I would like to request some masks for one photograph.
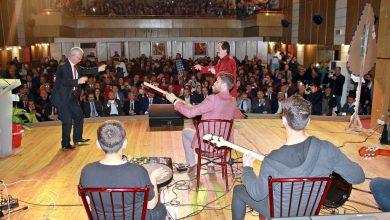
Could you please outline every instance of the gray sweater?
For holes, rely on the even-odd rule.
[[[364,182],[365,176],[361,167],[356,163],[352,161],[341,152],[339,148],[327,141],[317,139],[316,137],[311,136],[303,142],[293,145],[285,145],[267,155],[262,163],[259,176],[256,176],[252,167],[243,167],[242,180],[248,193],[254,200],[259,201],[263,204],[262,210],[265,210],[262,214],[269,217],[268,193],[268,175],[274,178],[297,177],[326,177],[335,172],[342,176],[345,180],[352,184],[358,184]],[[279,216],[279,203],[280,199],[277,195],[280,191],[280,187],[274,187],[275,216]],[[293,192],[292,204],[296,204],[290,208],[293,214],[297,209],[297,205],[299,196],[299,192]],[[283,198],[283,209],[288,211],[288,202],[290,198],[287,196]],[[284,183],[283,192],[290,192],[285,190],[291,190],[290,185]],[[309,193],[311,187],[305,187],[304,196]],[[317,190],[320,185],[316,185],[313,190]],[[298,216],[303,214],[300,209]],[[287,214],[283,212],[284,217]],[[321,193],[324,187],[322,186]]]

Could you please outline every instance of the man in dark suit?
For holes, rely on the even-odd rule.
[[[264,94],[264,92],[260,90],[260,91],[257,92],[257,98],[253,100],[252,105],[252,113],[263,114],[270,114],[271,112],[271,106],[269,102],[269,100],[265,99]]]
[[[87,97],[87,101],[83,102],[82,105],[83,110],[85,119],[86,118],[93,117],[102,117],[103,115],[103,110],[102,103],[99,103],[101,102],[95,100],[94,93],[89,93]]]
[[[181,99],[187,102],[188,103],[192,104],[196,103],[194,96],[190,94],[192,93],[190,91],[187,87],[185,90],[184,88],[184,92],[183,95],[179,97]]]
[[[139,101],[135,100],[135,94],[131,92],[129,93],[128,94],[128,101],[126,101],[123,107],[124,111],[126,115],[133,115],[140,114],[140,112]]]
[[[274,91],[273,87],[269,87],[268,86],[267,91],[265,95],[266,98],[270,104],[271,108],[271,112],[269,113],[275,114],[277,112],[278,108],[278,101],[277,96],[274,92]]]
[[[122,115],[122,105],[119,99],[116,98],[114,92],[112,91],[110,91],[108,97],[108,99],[104,104],[103,108],[106,116],[117,116]]]
[[[83,54],[83,49],[75,47],[69,51],[68,59],[64,64],[59,66],[56,73],[56,79],[52,97],[51,95],[52,102],[57,108],[59,117],[62,122],[62,140],[61,144],[63,149],[71,150],[75,148],[70,143],[70,133],[73,124],[73,143],[76,144],[89,141],[89,139],[85,139],[82,137],[83,127],[83,112],[78,101],[78,97],[80,96],[80,90],[79,85],[84,83],[89,79],[85,75],[97,73],[106,69],[106,65],[101,65],[100,67],[86,68],[77,67],[77,64],[82,60]]]

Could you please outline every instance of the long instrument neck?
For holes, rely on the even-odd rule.
[[[227,141],[225,141],[223,142],[223,146],[225,146],[231,148],[244,154],[248,154],[250,155],[254,158],[260,161],[263,161],[265,156],[261,154],[256,152],[243,147],[237,145]]]

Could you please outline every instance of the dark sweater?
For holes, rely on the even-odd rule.
[[[352,184],[358,184],[364,182],[365,176],[361,167],[356,163],[352,161],[341,152],[339,148],[327,141],[320,140],[315,137],[311,136],[303,142],[293,145],[285,145],[267,155],[262,163],[259,176],[256,176],[252,167],[243,167],[242,180],[248,193],[253,199],[262,203],[264,212],[262,215],[269,216],[268,193],[268,177],[271,176],[274,178],[299,177],[327,177],[333,172],[340,174],[345,180]],[[295,194],[291,204],[298,203],[299,193]],[[276,206],[280,204],[278,199],[274,196],[274,201]],[[290,208],[292,213],[296,212],[295,206]],[[285,196],[282,201],[288,201],[289,196]],[[292,188],[288,187],[283,187],[283,191],[287,190]],[[280,186],[279,189],[273,189],[280,192]],[[289,207],[283,207],[285,211]],[[276,207],[275,212],[280,210]],[[287,206],[287,202],[282,203]],[[279,212],[274,214],[278,216]],[[318,186],[313,188],[318,188]]]

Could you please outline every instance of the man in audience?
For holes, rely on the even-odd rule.
[[[49,116],[52,115],[53,107],[53,106],[50,101],[48,97],[48,93],[44,90],[41,90],[40,95],[40,96],[37,101],[37,105],[38,105],[41,111],[42,115],[42,119],[43,121],[47,121],[49,120]]]
[[[253,100],[252,105],[252,113],[263,114],[270,114],[271,112],[271,106],[268,100],[264,98],[264,92],[260,90],[260,91],[257,92],[257,98]]]
[[[332,92],[331,88],[329,87],[328,86],[325,90],[325,94],[323,95],[322,102],[322,115],[331,116],[333,112],[334,107],[336,107],[336,97]]]
[[[348,96],[347,101],[341,109],[340,113],[343,114],[343,113],[347,115],[352,115],[355,111],[355,98],[351,96]]]
[[[95,98],[94,93],[89,93],[87,96],[87,101],[82,103],[82,106],[85,118],[94,117],[102,117],[103,115],[103,109],[102,104],[98,101],[95,100]]]
[[[314,177],[325,177],[335,172],[342,176],[345,180],[352,184],[358,184],[364,182],[365,178],[364,172],[360,166],[348,158],[333,144],[327,141],[320,140],[313,136],[308,136],[305,131],[305,128],[310,121],[309,117],[311,110],[310,102],[305,100],[300,96],[294,95],[288,99],[283,107],[282,120],[284,126],[286,130],[287,139],[285,145],[267,155],[261,165],[259,176],[254,173],[253,166],[254,158],[249,155],[244,155],[243,160],[243,168],[242,177],[243,185],[239,185],[234,187],[232,203],[232,218],[235,220],[240,220],[244,219],[246,212],[246,205],[259,212],[261,216],[270,217],[269,211],[268,186],[268,177],[279,178]],[[297,204],[299,197],[299,193],[294,193],[291,202]],[[288,202],[283,202],[283,209],[289,209]],[[291,213],[296,213],[297,206],[291,206]],[[279,204],[279,197],[274,197],[275,204]],[[286,195],[282,201],[289,201]],[[280,211],[275,209],[277,213]]]
[[[180,99],[181,99],[187,102],[187,103],[194,104],[195,102],[194,98],[191,94],[190,89],[186,88],[185,90],[184,88],[184,93],[181,97],[180,95]]]
[[[332,89],[333,94],[336,96],[336,101],[337,109],[338,113],[341,109],[341,99],[343,91],[343,86],[345,81],[345,77],[341,74],[341,67],[337,67],[336,66],[334,75],[329,79],[330,86]]]
[[[277,96],[274,92],[274,88],[273,87],[269,87],[268,86],[267,91],[265,95],[266,98],[270,104],[271,108],[270,113],[274,114],[275,113],[276,113],[278,107],[278,103]]]
[[[238,98],[237,102],[237,106],[242,112],[246,113],[250,113],[251,109],[251,101],[248,97],[247,93],[245,92],[243,92],[241,96],[241,97]]]
[[[118,116],[122,114],[122,105],[119,100],[115,98],[114,92],[110,91],[108,96],[108,100],[104,103],[103,107],[104,111],[104,114],[107,116]]]
[[[122,160],[123,151],[127,146],[126,131],[124,127],[119,121],[109,120],[100,125],[97,131],[97,139],[96,143],[97,147],[103,151],[105,155],[101,160],[88,164],[82,169],[80,179],[80,185],[85,188],[91,187],[95,188],[104,187],[121,188],[144,187],[149,186],[150,188],[147,206],[147,219],[165,219],[167,211],[164,205],[159,202],[158,196],[157,180],[167,175],[161,168],[154,171],[149,175],[147,171],[143,166]],[[122,208],[126,210],[125,219],[140,219],[143,202],[140,198],[133,199],[131,194],[125,194],[125,207],[122,207],[122,199],[121,194],[113,194],[112,198],[102,193],[103,207],[106,212],[111,209],[111,201],[115,205],[114,209],[116,210],[115,214],[118,219],[122,219],[123,215]],[[102,214],[97,217],[93,210],[93,219],[105,219]],[[103,213],[102,207],[97,205],[96,208],[97,213]],[[133,213],[135,210],[135,216],[130,216],[126,213]],[[133,202],[135,202],[135,206],[133,211]],[[90,208],[94,209],[95,205]]]
[[[322,115],[322,92],[318,85],[313,83],[309,88],[305,91],[304,98],[310,102],[312,107],[312,114],[315,115]]]
[[[135,99],[135,94],[131,92],[129,93],[128,94],[128,101],[126,101],[123,108],[126,115],[130,115],[130,116],[138,114],[140,114],[139,101]]]
[[[125,99],[123,92],[119,90],[118,86],[117,85],[113,85],[112,87],[112,91],[114,94],[114,95],[120,102],[122,104],[124,103],[124,99]]]
[[[241,117],[241,113],[236,106],[236,101],[233,100],[229,92],[233,88],[234,80],[232,76],[228,73],[218,73],[219,77],[213,86],[213,95],[208,96],[203,102],[197,105],[191,107],[179,102],[174,94],[170,94],[166,96],[167,100],[174,104],[175,110],[179,112],[185,116],[189,118],[193,118],[200,115],[202,120],[213,119],[219,119],[232,120]],[[195,136],[195,129],[191,128],[184,128],[182,137],[184,150],[185,152],[186,160],[189,165],[189,174],[192,175],[196,168],[196,164],[194,148],[198,148],[197,138]]]
[[[127,67],[126,69],[126,64],[124,62],[120,61],[119,57],[115,57],[117,58],[114,58],[114,63],[116,71],[119,75],[118,76],[122,77],[126,77],[128,76]]]

